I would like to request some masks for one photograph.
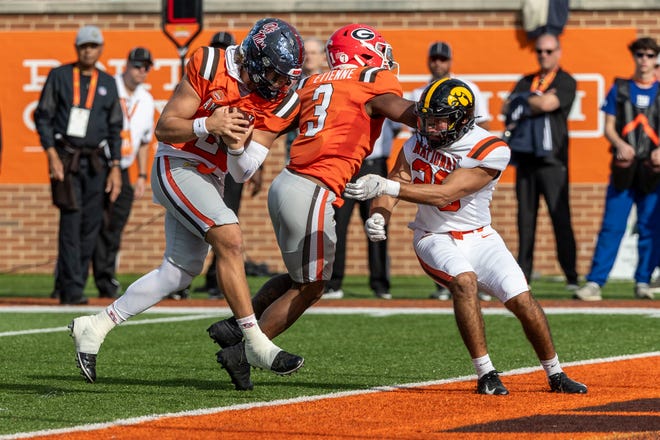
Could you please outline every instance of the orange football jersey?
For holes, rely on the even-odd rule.
[[[300,133],[291,145],[288,168],[295,172],[315,177],[325,183],[338,197],[339,204],[343,203],[340,198],[346,184],[358,171],[364,158],[372,151],[374,143],[380,134],[384,118],[380,117],[372,118],[366,113],[365,104],[375,96],[391,93],[402,97],[402,88],[396,76],[388,70],[372,67],[356,67],[347,69],[335,69],[308,77],[302,81],[297,90],[301,103],[299,125]]]
[[[201,47],[193,53],[186,67],[186,74],[188,80],[201,99],[200,106],[195,114],[194,118],[210,116],[216,108],[224,106],[234,106],[254,116],[254,129],[279,133],[290,125],[296,116],[299,105],[298,96],[293,92],[289,93],[284,99],[271,101],[264,98],[255,92],[241,95],[239,87],[243,87],[237,79],[240,73],[240,68],[233,60],[234,47],[226,51],[209,47]],[[205,138],[201,138],[178,144],[170,144],[184,151],[195,154],[210,162],[223,172],[227,171],[226,160],[226,150],[222,145],[222,140],[210,135]]]

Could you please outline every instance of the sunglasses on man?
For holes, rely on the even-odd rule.
[[[652,59],[657,57],[657,54],[652,53],[648,52],[636,52],[635,55],[638,58],[643,58]]]

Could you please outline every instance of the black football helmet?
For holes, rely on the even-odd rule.
[[[458,140],[475,126],[474,109],[474,94],[467,84],[457,79],[451,78],[445,78],[436,81],[427,86],[416,105],[417,124],[418,134],[427,139],[430,148],[445,148]]]
[[[263,97],[270,100],[279,98],[286,94],[302,74],[302,66],[304,58],[304,49],[302,37],[294,27],[282,20],[275,18],[265,18],[258,21],[241,44],[239,49],[242,57],[242,64],[248,74],[250,79],[256,86],[256,91]]]

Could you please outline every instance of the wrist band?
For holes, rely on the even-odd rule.
[[[208,117],[201,117],[193,120],[193,131],[195,135],[199,138],[201,138],[209,135],[209,133],[206,127],[205,122],[207,118]]]
[[[384,188],[383,194],[393,197],[398,197],[400,190],[400,183],[392,180],[386,179],[385,190]]]
[[[141,173],[139,175],[138,173],[138,178],[142,178],[147,179],[147,174]]]
[[[112,168],[116,168],[115,167],[119,168],[120,167],[120,163],[113,163],[109,166]]]
[[[240,156],[245,152],[245,148],[243,147],[242,147],[238,149],[227,149],[227,154],[233,156]]]

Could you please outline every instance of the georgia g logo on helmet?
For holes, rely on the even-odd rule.
[[[351,37],[357,40],[370,40],[374,39],[376,35],[375,34],[371,29],[363,28],[356,28],[358,29],[354,29],[351,33]]]
[[[468,106],[473,105],[474,99],[471,91],[465,87],[461,86],[456,87],[452,88],[447,97],[447,102],[451,107],[458,106]]]

